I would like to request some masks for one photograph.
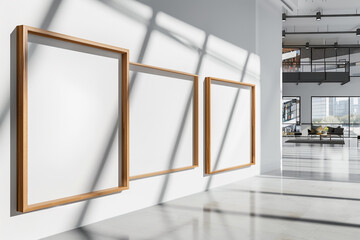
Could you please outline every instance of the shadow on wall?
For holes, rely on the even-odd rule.
[[[151,7],[155,11],[160,12],[160,11],[172,16],[209,34],[213,35],[250,52],[255,52],[255,43],[252,38],[255,34],[255,8],[256,8],[255,1],[241,0],[228,0],[222,1],[210,0],[199,0],[195,1],[189,0],[180,1],[174,0],[155,0],[151,1],[141,0],[137,0],[140,2]],[[236,28],[229,27],[231,23],[235,27],[236,25]],[[250,10],[254,8],[254,12]]]
[[[214,169],[218,169],[217,168],[220,162],[221,157],[229,131],[231,123],[233,119],[233,117],[240,93],[240,89],[238,89],[233,102],[230,114],[229,114],[226,126],[221,142],[219,149],[214,165]],[[212,180],[213,178],[216,174],[211,174],[209,177],[205,190],[206,190],[210,189]],[[247,69],[247,67],[249,60],[249,54],[247,54],[246,60],[243,69]],[[243,71],[239,82],[243,82],[244,80],[245,75],[246,71]],[[205,159],[204,161],[204,167],[205,165]],[[205,123],[204,122],[204,127],[205,127]],[[204,134],[205,132],[205,128],[204,129]],[[205,157],[205,152],[204,155]]]
[[[10,34],[10,75],[11,73],[10,85],[10,118],[10,172],[10,216],[14,216],[20,213],[16,211],[17,207],[17,157],[16,153],[17,139],[16,122],[17,124],[16,111],[16,106],[17,102],[16,95],[16,67],[17,69],[16,60],[16,42],[17,38],[16,29]]]
[[[153,8],[153,14],[150,20],[147,24],[147,30],[142,44],[140,53],[136,61],[141,64],[147,51],[152,32],[156,30],[167,36],[168,38],[173,40],[188,48],[196,51],[199,53],[199,57],[195,74],[199,74],[203,61],[205,55],[210,55],[217,61],[241,72],[240,82],[244,80],[246,66],[249,60],[249,54],[247,54],[245,64],[239,68],[230,61],[226,57],[222,58],[221,55],[214,55],[207,51],[207,44],[209,37],[209,33],[207,33],[201,49],[190,43],[183,41],[181,37],[174,33],[170,29],[166,29],[156,24],[156,16],[161,9]],[[189,111],[192,93],[191,93],[186,104],[185,110],[183,114],[183,120],[179,128],[176,139],[169,162],[169,168],[172,168],[173,163],[178,150],[178,143],[182,136],[184,128],[184,121]],[[127,6],[123,6],[120,2],[116,2],[111,0],[98,0],[122,14],[124,14],[133,19],[139,21],[143,18],[135,12],[128,9],[125,14],[124,9]],[[165,176],[165,178],[158,199],[158,204],[164,201],[169,182],[171,175],[169,174]],[[84,207],[77,222],[76,226],[78,227],[83,225],[87,213],[90,206],[91,200],[89,200]],[[131,94],[136,86],[136,74],[133,74],[132,78],[130,81],[130,97],[131,99]],[[206,188],[210,188],[212,176],[210,176]],[[224,139],[226,139],[227,134],[225,131],[224,135]],[[101,175],[101,167],[97,176]],[[229,118],[229,124],[231,121],[231,114]],[[239,38],[239,40],[243,40],[245,38]],[[96,185],[96,179],[93,185]],[[106,161],[106,157],[102,159]],[[229,35],[234,36],[234,33]],[[209,28],[211,28],[209,23]]]
[[[21,214],[16,210],[17,206],[17,168],[16,161],[17,157],[16,152],[16,100],[16,85],[17,77],[16,73],[17,69],[16,62],[16,37],[16,27],[10,35],[10,98],[4,108],[0,110],[0,128],[8,112],[10,112],[10,216],[15,216]],[[40,25],[40,29],[48,29],[52,22],[63,0],[53,0],[49,7],[49,8]],[[30,58],[34,53],[36,49],[34,47],[29,49],[28,57]]]
[[[40,26],[41,29],[48,29],[60,5],[62,1],[63,0],[53,0],[48,10],[46,15],[43,20],[41,25]],[[16,35],[16,31],[14,31],[13,31],[10,36],[10,53],[11,57],[10,62],[11,63],[10,70],[10,86],[14,80],[16,82],[16,59],[14,61],[15,61],[15,62],[11,61],[13,52],[16,51]],[[1,110],[0,108],[0,126],[2,125],[6,117],[10,110],[10,106],[14,100],[10,92],[10,97]],[[30,54],[31,56],[35,49],[29,49],[29,56]],[[14,32],[15,32],[15,46],[13,43],[13,36]],[[10,87],[10,91],[12,91],[11,85]],[[15,53],[14,52],[16,58],[16,52]]]
[[[147,25],[147,30],[143,40],[137,62],[142,63],[148,49],[151,36],[154,30],[159,32],[170,39],[197,53],[199,57],[196,66],[194,66],[195,74],[200,74],[203,65],[205,57],[209,57],[223,66],[230,68],[239,73],[240,81],[244,81],[245,70],[248,66],[250,52],[255,52],[255,42],[253,39],[255,35],[255,17],[249,9],[255,9],[255,1],[249,0],[248,1],[242,0],[241,1],[231,0],[225,6],[223,2],[214,0],[210,1],[202,0],[194,2],[189,0],[183,1],[170,0],[170,1],[157,0],[149,2],[142,0],[137,2],[145,4],[153,9],[153,15],[149,22],[142,22],[143,18],[135,11],[127,11],[125,1],[103,0],[98,0],[106,6],[113,9],[119,13]],[[16,208],[16,93],[16,35],[14,31],[11,35],[11,92],[10,96],[11,108],[11,200],[11,216],[17,215]],[[201,46],[194,45],[191,41],[185,41],[181,35],[161,26],[157,25],[156,18],[159,12],[163,12],[177,19],[204,31],[205,37]],[[230,59],[219,51],[216,51],[208,46],[209,36],[215,36],[220,39],[229,43],[246,52],[245,62]],[[93,191],[102,173],[104,164],[106,163],[109,150],[107,146],[113,146],[114,136],[117,128],[116,126],[105,145],[103,156],[99,161],[100,166],[95,178],[90,187],[89,191]],[[40,27],[46,30],[50,25],[59,7],[61,1],[54,0]],[[76,227],[82,226],[85,222],[86,216],[92,200],[88,200],[84,206],[76,222]],[[163,202],[171,175],[166,175],[163,183],[161,192],[158,198],[158,203]],[[172,167],[172,162],[177,153],[178,144],[176,140],[173,148],[171,157],[169,160],[169,166]],[[131,79],[130,94],[136,86],[136,75]],[[185,119],[189,111],[190,105],[188,100],[182,119]],[[181,139],[183,128],[182,124],[178,129],[177,140]],[[210,188],[212,176],[210,176],[207,184],[206,189]],[[37,49],[29,49],[29,55],[30,57]],[[223,137],[223,143],[226,139],[228,133],[225,130]],[[230,113],[228,123],[228,125],[232,120]],[[0,110],[2,114],[0,118],[1,121],[4,111]],[[221,157],[217,155],[217,161]]]

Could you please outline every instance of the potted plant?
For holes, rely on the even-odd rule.
[[[329,128],[326,126],[324,129],[324,133],[327,133]]]

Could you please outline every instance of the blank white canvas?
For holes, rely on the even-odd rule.
[[[213,171],[236,166],[244,164],[251,163],[251,88],[235,85],[227,86],[220,84],[213,80],[212,79],[211,90],[211,170]]]
[[[118,57],[100,50],[30,35],[28,63],[28,203],[32,204],[118,186],[119,182],[119,141],[118,127],[121,114],[119,107],[119,77],[121,76],[119,54]],[[32,55],[32,49],[36,47],[36,51]]]
[[[193,165],[193,80],[188,80],[160,75],[167,73],[162,71],[159,75],[140,72],[130,71],[130,134],[130,176],[143,174]],[[136,77],[133,77],[136,72]]]

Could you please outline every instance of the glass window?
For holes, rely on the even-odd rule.
[[[349,117],[348,111],[349,105],[349,97],[312,97],[312,123],[348,123]]]
[[[324,127],[336,127],[340,126],[344,128],[344,132],[345,136],[354,137],[360,135],[360,97],[312,97],[312,125],[320,125]]]
[[[360,106],[359,101],[360,97],[350,97],[350,136],[355,136],[360,135]]]

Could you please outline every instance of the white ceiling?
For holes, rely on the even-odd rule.
[[[282,11],[289,15],[315,15],[318,10],[324,14],[349,14],[360,13],[360,0],[283,0],[294,9],[292,11],[284,6]],[[354,31],[358,28],[360,28],[360,17],[349,17],[323,18],[319,21],[316,21],[315,18],[291,18],[283,22],[283,29],[287,32],[298,32],[337,31]],[[312,45],[332,44],[337,41],[340,44],[360,44],[360,37],[358,37],[354,34],[311,34],[307,35],[287,35],[285,39],[283,39],[283,44],[288,45],[303,45],[308,42]]]

